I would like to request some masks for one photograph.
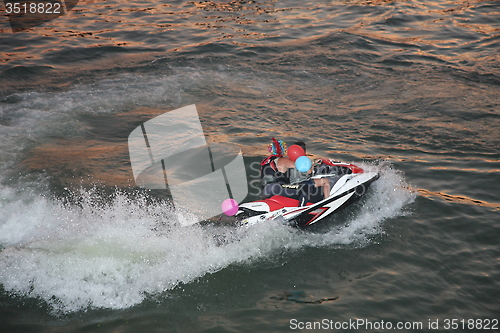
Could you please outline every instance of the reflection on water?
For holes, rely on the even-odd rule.
[[[98,59],[107,53],[185,51],[216,51],[223,46],[227,52],[234,53],[256,47],[271,47],[277,43],[319,38],[338,33],[352,34],[362,37],[364,51],[372,54],[376,50],[380,55],[379,64],[389,60],[404,66],[414,61],[472,67],[479,71],[486,71],[494,65],[498,43],[500,11],[498,4],[485,1],[408,1],[404,2],[370,1],[337,1],[328,5],[299,1],[232,1],[228,2],[196,1],[186,1],[173,3],[160,3],[153,1],[81,1],[69,14],[28,31],[16,34],[9,33],[7,27],[1,28],[1,50],[3,54],[0,61],[10,66],[34,64],[51,66]]]
[[[484,207],[488,207],[496,210],[500,210],[500,203],[491,203],[471,198],[463,196],[457,196],[439,192],[434,192],[423,189],[419,189],[418,192],[421,195],[427,197],[436,197],[446,201],[471,205],[476,205]]]

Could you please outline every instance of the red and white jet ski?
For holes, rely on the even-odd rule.
[[[377,172],[367,171],[355,165],[341,162],[335,162],[331,160],[322,160],[321,167],[315,170],[311,179],[328,177],[330,178],[331,188],[329,197],[318,202],[314,203],[307,203],[299,207],[299,200],[283,196],[276,195],[266,199],[240,204],[239,209],[235,216],[243,226],[250,226],[267,221],[277,219],[283,219],[285,223],[301,228],[310,226],[325,218],[335,212],[348,205],[365,194],[370,184],[380,176]]]

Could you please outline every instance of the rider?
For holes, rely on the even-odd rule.
[[[263,194],[265,197],[269,197],[273,195],[281,195],[293,198],[297,196],[298,185],[294,188],[287,187],[290,183],[290,173],[287,171],[291,168],[294,168],[294,162],[287,157],[283,157],[286,153],[286,143],[281,140],[277,140],[273,137],[271,143],[268,148],[268,151],[272,154],[261,162],[261,179],[263,190]]]
[[[268,197],[275,195],[280,195],[296,199],[303,205],[307,202],[317,202],[329,196],[330,188],[330,184],[328,180],[324,178],[311,180],[310,176],[312,168],[307,172],[299,172],[295,167],[295,163],[287,157],[283,157],[286,153],[286,145],[283,141],[272,138],[272,142],[268,149],[272,155],[264,159],[261,163],[261,174],[263,190],[263,196]],[[302,147],[306,152],[306,146],[304,142],[299,141],[294,144]]]

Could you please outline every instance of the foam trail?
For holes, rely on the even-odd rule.
[[[159,295],[182,283],[189,283],[204,275],[218,271],[234,263],[244,263],[268,257],[285,249],[296,250],[306,246],[341,246],[347,244],[365,244],[370,236],[381,232],[381,224],[385,219],[402,214],[403,207],[414,199],[414,194],[405,187],[403,177],[389,167],[382,166],[382,178],[373,184],[372,191],[351,220],[345,221],[348,226],[332,227],[325,233],[307,233],[275,223],[264,224],[245,231],[235,228],[205,227],[198,226],[178,227],[174,224],[173,212],[170,206],[164,202],[147,203],[146,197],[140,195],[133,199],[120,192],[115,193],[114,197],[107,205],[92,191],[82,191],[80,205],[66,205],[58,201],[6,187],[0,188],[0,210],[4,213],[0,219],[0,243],[3,249],[0,253],[0,282],[5,290],[17,295],[42,299],[52,307],[54,313],[65,313],[95,308],[124,309],[140,303],[149,295]],[[222,244],[216,240],[222,233],[225,238],[239,240]]]
[[[70,206],[39,196],[27,196],[10,188],[4,187],[0,190],[2,199],[1,208],[5,213],[0,220],[0,239],[3,249],[0,253],[0,282],[5,290],[17,295],[40,298],[49,304],[57,314],[95,308],[105,308],[118,309],[130,307],[141,302],[150,294],[158,294],[171,289],[180,283],[188,283],[205,274],[215,272],[232,263],[248,259],[253,251],[232,250],[232,244],[222,247],[218,246],[212,233],[213,229],[204,229],[200,226],[176,227],[173,222],[173,212],[170,206],[164,203],[146,204],[146,198],[129,199],[123,194],[117,193],[111,203],[106,205],[99,204],[92,192],[82,192],[83,200],[80,206]]]

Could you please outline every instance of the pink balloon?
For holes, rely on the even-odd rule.
[[[288,156],[291,160],[295,162],[297,158],[301,156],[305,156],[305,152],[303,148],[297,145],[293,145],[288,148]]]
[[[221,207],[223,212],[228,216],[233,216],[238,212],[239,208],[239,206],[236,200],[232,199],[227,199],[223,201]]]

